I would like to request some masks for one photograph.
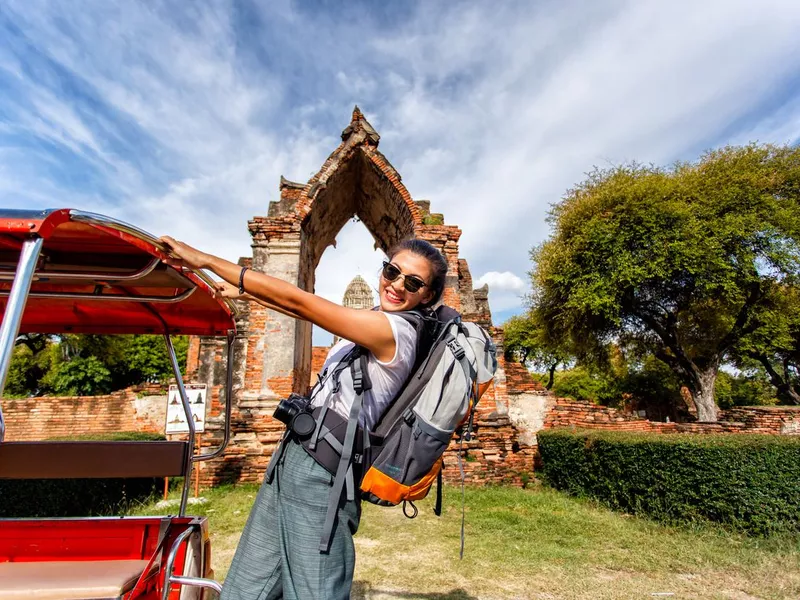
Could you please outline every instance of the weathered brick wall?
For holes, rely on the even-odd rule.
[[[509,374],[508,415],[498,411],[493,398],[483,398],[475,422],[475,436],[470,442],[453,442],[445,455],[445,480],[459,481],[458,456],[460,452],[467,483],[473,484],[502,483],[521,484],[534,472],[537,449],[534,432],[543,428],[562,427],[665,433],[750,433],[800,435],[800,407],[744,407],[721,412],[722,421],[715,423],[667,423],[650,421],[616,409],[552,396],[533,380],[527,381],[512,363],[504,366]],[[30,399],[6,399],[2,401],[9,441],[31,441],[74,435],[129,431],[163,432],[166,412],[166,395],[157,387],[131,389],[104,396],[86,397],[49,397]],[[231,444],[222,458],[199,466],[201,485],[206,487],[225,482],[260,482],[272,453],[283,431],[283,424],[271,418],[277,400],[262,397],[238,400],[232,421]],[[224,400],[221,396],[222,385],[212,385],[209,392],[206,432],[198,435],[199,445],[206,453],[221,442],[224,420]]]
[[[633,414],[623,412],[617,409],[569,399],[558,398],[548,412],[544,424],[544,428],[565,427],[663,433],[753,433],[779,435],[800,435],[800,407],[788,406],[762,407],[739,407],[719,412],[720,421],[714,423],[700,422],[692,422],[682,423],[650,421]]]
[[[461,443],[453,441],[444,456],[444,479],[451,482],[460,481],[460,473],[458,465],[458,454],[462,453],[462,464],[465,474],[465,481],[472,485],[482,485],[502,483],[520,485],[526,482],[533,474],[536,455],[536,446],[520,443],[520,432],[508,416],[492,415],[491,417],[475,420],[475,437],[470,441]]]
[[[265,397],[241,398],[235,403],[232,417],[230,442],[222,457],[202,464],[200,468],[200,483],[204,488],[222,483],[261,483],[270,457],[284,430],[284,425],[271,417],[278,400]],[[223,434],[224,418],[223,414],[224,404],[218,401],[218,392],[210,406],[210,415],[207,419],[206,432],[201,438],[200,444],[205,453],[221,444]]]
[[[765,406],[761,407],[738,407],[720,412],[720,420],[731,422],[741,422],[749,432],[790,435],[800,435],[800,406]]]
[[[318,375],[321,374],[327,355],[330,350],[330,347],[318,347],[316,346],[312,348],[312,360],[311,371],[310,386],[313,386],[318,380]]]
[[[422,225],[415,232],[416,237],[427,241],[442,252],[448,265],[448,273],[442,298],[443,303],[461,312],[461,298],[459,276],[459,270],[458,241],[461,235],[461,231],[457,226],[443,225]]]
[[[538,381],[534,379],[524,366],[519,363],[505,361],[502,355],[497,358],[504,368],[506,379],[506,385],[510,394],[536,393],[545,391],[544,386]]]
[[[128,432],[137,431],[158,433],[165,430],[167,400],[165,392],[156,386],[144,386],[125,390],[107,395],[84,397],[46,397],[19,399],[1,399],[6,426],[6,441],[34,441],[73,436],[117,432]]]
[[[617,409],[565,398],[557,398],[545,417],[544,428],[569,427],[626,431],[657,431],[664,423],[652,422],[635,415],[625,413]]]

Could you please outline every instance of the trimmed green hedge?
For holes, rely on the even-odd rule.
[[[623,433],[603,431],[553,429],[537,433],[545,481],[557,489],[579,496],[592,497],[616,509],[670,523],[681,523],[711,520],[752,534],[763,535],[781,531],[800,531],[800,437],[757,435],[712,435]]]
[[[0,518],[42,518],[119,515],[125,512],[133,505],[145,501],[163,489],[163,478],[112,478],[108,479],[82,479],[0,480]],[[152,441],[165,439],[164,435],[138,432],[116,432],[102,435],[79,435],[56,439],[60,441]]]

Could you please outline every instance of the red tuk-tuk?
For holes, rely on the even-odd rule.
[[[185,515],[193,464],[221,455],[229,440],[235,305],[214,297],[213,281],[202,271],[180,270],[164,264],[166,249],[155,237],[135,227],[104,216],[70,209],[38,211],[0,209],[0,305],[4,311],[0,335],[0,398],[3,391],[16,338],[21,333],[163,334],[190,432],[184,441],[115,442],[99,441],[4,441],[5,426],[0,405],[0,479],[184,477],[179,511],[176,516],[0,520],[0,600],[33,599],[44,600],[112,598],[135,599],[203,598],[207,589],[221,591],[213,577],[207,519]],[[214,452],[194,455],[195,426],[170,335],[227,336],[228,354],[224,439]]]

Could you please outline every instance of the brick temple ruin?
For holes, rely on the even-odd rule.
[[[442,302],[460,311],[465,319],[479,323],[493,333],[502,354],[501,333],[493,327],[488,301],[488,288],[474,289],[467,261],[458,255],[461,231],[457,225],[446,224],[443,214],[431,213],[429,201],[415,201],[386,157],[378,149],[380,137],[356,106],[350,124],[342,131],[342,141],[314,176],[303,184],[280,178],[280,199],[270,203],[267,216],[256,216],[247,224],[252,238],[252,257],[241,258],[239,263],[290,282],[308,291],[314,290],[316,268],[324,252],[350,218],[357,217],[374,238],[376,247],[385,251],[403,239],[414,237],[426,240],[442,251],[450,267]],[[235,348],[235,377],[231,442],[223,458],[203,465],[203,483],[259,481],[284,426],[271,417],[277,402],[291,392],[306,393],[312,374],[312,326],[252,303],[242,302]],[[470,444],[480,453],[488,480],[518,480],[521,473],[533,470],[533,453],[509,420],[509,398],[502,361],[494,384],[481,400],[478,424],[480,431],[479,440]],[[190,342],[187,381],[208,384],[212,400],[202,446],[214,446],[222,436],[222,400],[219,396],[224,376],[224,342],[214,339],[196,338]]]

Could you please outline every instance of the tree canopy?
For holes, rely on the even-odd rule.
[[[547,327],[538,317],[537,313],[531,312],[525,315],[512,316],[503,325],[505,352],[506,359],[519,362],[527,367],[545,370],[550,375],[545,387],[550,390],[554,383],[554,373],[559,364],[565,363],[571,360],[572,355],[566,344],[559,340],[551,338]]]
[[[783,285],[772,296],[773,304],[765,307],[761,317],[762,326],[739,340],[732,353],[732,357],[737,367],[746,372],[763,372],[775,388],[779,399],[783,402],[800,405],[800,290],[797,286]]]
[[[800,270],[800,148],[788,146],[752,145],[744,147],[728,147],[705,154],[696,163],[679,163],[667,168],[634,164],[594,171],[552,208],[550,219],[554,229],[550,238],[532,251],[533,307],[554,337],[563,337],[587,359],[613,342],[638,344],[664,362],[691,393],[701,420],[716,420],[714,385],[718,370],[725,358],[754,348],[764,349],[773,365],[780,361],[788,345],[765,346],[769,330],[791,331],[788,319],[792,312],[777,307],[796,304]]]
[[[19,336],[12,358],[5,390],[6,395],[21,397],[47,395],[92,395],[105,393],[141,383],[152,382],[165,382],[173,376],[163,337],[149,335],[122,335],[112,336],[67,334],[58,336],[45,336],[38,333]],[[173,339],[179,364],[185,365],[188,345],[188,337],[179,336]]]

